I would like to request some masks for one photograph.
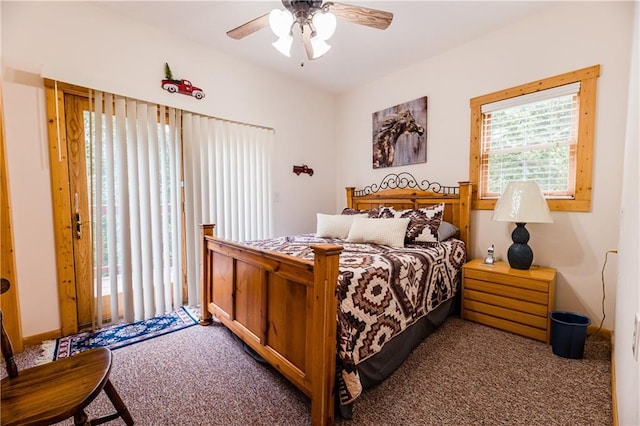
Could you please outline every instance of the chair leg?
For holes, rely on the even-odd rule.
[[[88,424],[88,416],[84,410],[81,410],[81,411],[74,414],[74,426],[84,426],[90,424],[89,422]]]
[[[128,409],[120,397],[115,388],[112,384],[108,379],[104,387],[104,390],[107,395],[116,409],[121,418],[123,419],[127,426],[132,426],[134,423],[133,419]]]

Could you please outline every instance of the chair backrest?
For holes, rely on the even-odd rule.
[[[0,309],[0,347],[6,366],[7,373],[10,378],[14,378],[18,376],[18,370],[14,358],[13,350],[11,342],[4,328],[3,317],[2,311]],[[1,290],[0,294],[4,293],[9,290],[10,283],[7,279],[3,278],[1,280]]]
[[[2,355],[4,359],[6,366],[7,373],[10,378],[14,378],[18,376],[18,371],[17,366],[14,359],[13,350],[10,340],[5,330],[2,317],[2,313],[0,310],[0,339]]]

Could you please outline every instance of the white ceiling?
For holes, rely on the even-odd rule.
[[[99,2],[101,6],[134,19],[160,28],[263,67],[269,68],[334,93],[339,93],[364,82],[373,80],[397,70],[402,69],[525,17],[553,4],[553,2],[527,1],[378,1],[344,0],[339,2],[393,12],[394,18],[388,29],[380,30],[347,22],[339,22],[336,32],[329,42],[332,48],[325,56],[314,61],[306,61],[299,33],[295,34],[291,58],[282,55],[270,45],[276,38],[267,27],[240,40],[234,40],[225,35],[227,31],[276,8],[283,8],[280,0],[244,1],[131,1]]]

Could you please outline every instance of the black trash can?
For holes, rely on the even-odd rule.
[[[579,313],[569,312],[554,311],[550,313],[551,323],[551,340],[553,353],[559,356],[567,358],[578,359],[583,358],[587,329],[591,322],[589,318]]]

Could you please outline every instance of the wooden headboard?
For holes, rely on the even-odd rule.
[[[419,182],[410,174],[405,172],[398,174],[389,174],[378,184],[373,184],[357,191],[354,187],[346,187],[347,207],[352,209],[363,210],[385,206],[392,207],[396,210],[415,209],[441,203],[445,204],[443,219],[459,228],[460,232],[459,238],[465,242],[468,259],[471,251],[470,215],[471,209],[471,182],[463,181],[458,183],[458,186],[444,186],[436,182],[425,180]]]

